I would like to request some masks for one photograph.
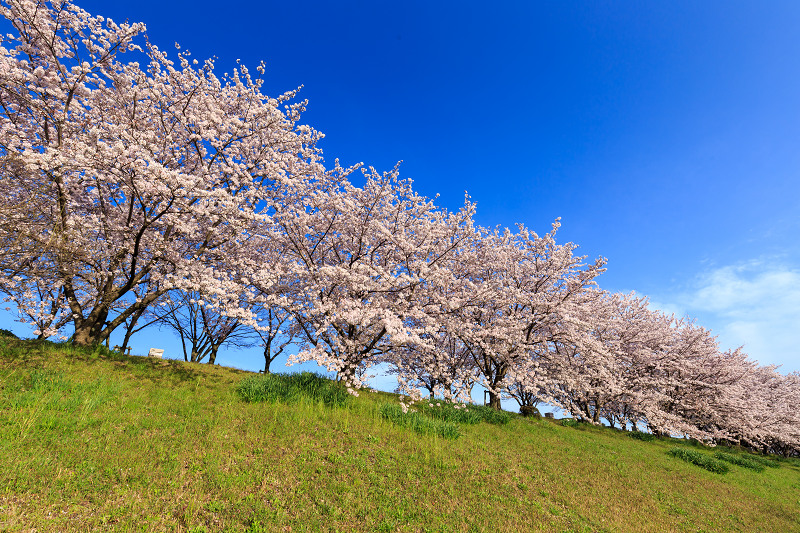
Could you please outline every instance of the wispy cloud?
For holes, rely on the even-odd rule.
[[[710,269],[700,274],[688,290],[672,298],[655,296],[654,307],[670,312],[677,310],[681,313],[696,317],[701,325],[711,328],[718,336],[722,349],[733,348],[743,345],[749,355],[763,364],[780,364],[784,372],[800,370],[800,269],[782,263],[776,259],[761,259]]]

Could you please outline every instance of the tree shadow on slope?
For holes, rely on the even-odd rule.
[[[139,379],[145,379],[157,384],[175,384],[202,380],[209,384],[232,383],[248,372],[236,369],[170,359],[164,359],[133,355],[128,356],[107,348],[102,345],[92,348],[74,346],[69,343],[58,343],[46,340],[27,340],[0,335],[0,366],[12,370],[16,368],[39,368],[52,361],[92,366],[99,364],[108,364],[116,371],[132,374]]]
[[[157,384],[176,384],[203,381],[208,385],[231,384],[241,379],[242,375],[248,375],[252,373],[243,370],[202,363],[194,363],[171,359],[163,359],[144,356],[128,356],[115,354],[113,365],[114,370],[132,372],[138,379],[145,379]]]

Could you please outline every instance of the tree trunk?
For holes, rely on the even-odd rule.
[[[142,307],[142,308],[132,313],[130,317],[130,323],[126,325],[125,333],[122,345],[121,346],[121,352],[125,354],[130,339],[134,331],[136,325],[146,309],[146,307]]]
[[[72,344],[77,346],[90,347],[99,345],[108,338],[110,331],[105,327],[108,314],[108,310],[103,310],[97,308],[85,319],[81,319],[75,323],[75,331],[73,337]]]
[[[434,380],[431,380],[430,384],[427,384],[425,388],[427,389],[429,393],[429,397],[432,401],[435,395],[435,389]]]
[[[263,353],[265,360],[264,374],[270,374],[270,365],[274,358],[271,353],[272,336],[270,336],[265,343],[264,351]]]
[[[489,390],[489,406],[496,410],[502,410],[501,402],[501,398],[500,394],[496,394]]]
[[[126,354],[126,350],[129,342],[129,340],[132,334],[131,329],[126,329],[125,335],[120,350],[122,354]]]
[[[493,376],[487,375],[491,380],[491,385],[497,392],[489,391],[490,397],[489,405],[496,410],[502,410],[501,403],[501,398],[499,390],[500,389],[499,384],[501,384],[508,371],[508,365],[503,363],[495,363]]]
[[[213,365],[215,364],[215,362],[217,355],[219,349],[221,345],[219,344],[213,344],[212,342],[209,358],[208,364]]]

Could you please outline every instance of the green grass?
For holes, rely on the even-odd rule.
[[[758,472],[762,471],[766,468],[764,464],[758,460],[754,460],[749,457],[741,455],[728,453],[720,451],[718,451],[713,454],[716,459],[720,460]]]
[[[713,459],[714,451],[672,439],[637,440],[620,431],[583,424],[574,429],[549,420],[499,414],[505,424],[477,418],[480,408],[451,413],[452,406],[416,406],[418,419],[457,428],[457,439],[395,423],[383,413],[398,406],[395,395],[364,391],[340,404],[314,392],[337,384],[311,377],[276,377],[296,384],[294,393],[254,399],[266,376],[220,367],[81,350],[68,346],[1,338],[0,353],[0,531],[240,531],[407,531],[411,532],[510,531],[660,532],[665,531],[800,531],[800,465],[796,459],[776,460],[725,448],[722,452],[778,465],[760,472],[735,466],[723,477],[666,454],[672,448],[696,451]]]
[[[748,459],[769,468],[780,468],[782,461],[791,461],[795,463],[796,459],[791,459],[785,460],[781,458],[773,457],[765,457],[757,455],[748,455]]]
[[[436,401],[424,400],[414,405],[413,409],[425,416],[433,419],[456,424],[476,424],[482,422],[498,425],[503,425],[508,423],[511,418],[511,414],[504,411],[498,411],[487,406],[474,405],[462,406],[441,401]]]
[[[404,411],[398,403],[386,403],[381,405],[379,410],[381,417],[391,422],[396,426],[410,429],[421,435],[435,435],[443,438],[452,439],[458,438],[460,434],[457,424],[450,422],[426,416],[418,412],[412,411]]]
[[[672,456],[714,473],[721,474],[727,473],[730,469],[725,463],[714,458],[709,455],[696,450],[676,447],[669,450],[667,453]]]
[[[250,402],[280,402],[289,403],[306,400],[322,403],[331,407],[342,407],[348,404],[352,397],[341,384],[336,383],[317,374],[309,372],[305,372],[298,374],[278,374],[254,375],[245,378],[237,384],[236,391],[243,401]]]
[[[656,436],[651,433],[642,432],[637,430],[629,432],[628,436],[634,439],[646,442],[650,442],[654,440]]]

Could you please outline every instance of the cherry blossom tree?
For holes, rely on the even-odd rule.
[[[64,292],[62,286],[53,286],[41,279],[26,279],[18,275],[14,281],[18,291],[6,297],[5,302],[14,302],[20,322],[28,324],[34,327],[33,333],[39,339],[46,339],[56,334],[63,326],[71,321],[71,317],[64,307]]]
[[[304,198],[274,216],[280,230],[275,232],[278,247],[285,256],[288,267],[285,297],[290,301],[285,307],[291,310],[304,349],[290,361],[314,361],[335,372],[354,389],[360,387],[362,373],[376,364],[387,361],[391,350],[406,344],[424,342],[422,334],[429,323],[428,313],[437,309],[427,288],[436,284],[438,276],[447,275],[446,260],[470,231],[473,206],[468,203],[459,211],[452,213],[436,208],[432,201],[415,193],[409,181],[398,179],[397,170],[381,174],[371,169],[364,169],[364,186],[356,187],[347,179],[346,172],[331,173],[327,182],[319,182]],[[254,274],[254,284],[273,287],[281,283],[274,281],[273,267]]]
[[[514,234],[510,230],[485,232],[475,246],[461,262],[462,271],[457,276],[462,282],[463,292],[456,299],[462,303],[462,312],[449,318],[448,329],[459,337],[469,351],[482,376],[481,383],[490,392],[490,405],[499,410],[502,393],[513,383],[523,391],[537,393],[541,388],[543,376],[538,369],[543,352],[548,352],[556,334],[563,331],[558,326],[569,313],[574,301],[587,289],[594,286],[594,280],[604,269],[605,260],[601,258],[588,265],[582,262],[586,257],[573,255],[574,243],[557,244],[554,237],[561,223],[557,220],[549,233],[541,237],[523,226]]]
[[[228,274],[247,256],[247,248],[282,185],[321,172],[314,129],[297,124],[305,102],[293,102],[295,91],[271,99],[261,93],[262,80],[253,78],[244,66],[238,66],[231,75],[216,76],[211,59],[198,66],[188,52],[179,52],[177,65],[155,46],[142,40],[143,24],[118,24],[61,1],[7,0],[0,9],[16,33],[3,37],[0,49],[0,158],[2,165],[0,212],[9,214],[0,225],[2,291],[18,302],[30,297],[30,287],[36,285],[60,288],[33,307],[43,318],[67,312],[74,327],[74,343],[84,346],[101,342],[134,313],[170,289],[197,290],[222,297],[239,283]],[[122,62],[124,53],[146,61],[145,69],[137,61]],[[139,287],[136,298],[128,297]]]
[[[760,407],[759,414],[754,423],[755,430],[751,429],[748,433],[754,441],[760,443],[765,450],[781,454],[787,457],[800,455],[800,416],[796,406],[800,404],[800,373],[794,372],[784,376],[779,374],[771,367],[765,367],[764,376],[754,383],[752,389],[762,396],[759,400]],[[757,435],[762,438],[756,440]]]
[[[635,426],[642,415],[632,413],[657,391],[665,388],[657,379],[661,374],[655,371],[658,361],[671,352],[675,336],[675,318],[649,309],[647,299],[631,294],[611,294],[601,291],[588,291],[583,293],[581,299],[573,301],[572,312],[559,325],[564,332],[556,335],[549,351],[543,352],[541,370],[547,377],[544,394],[549,402],[558,405],[571,413],[573,417],[597,424],[603,417],[611,424],[626,427],[629,421]]]
[[[461,340],[443,329],[437,333],[423,336],[425,343],[409,343],[397,349],[397,357],[392,358],[393,364],[388,373],[400,376],[408,388],[403,392],[410,392],[414,389],[425,390],[430,398],[440,396],[449,401],[469,402],[473,388],[478,381],[477,368],[469,351]]]
[[[718,441],[738,444],[756,450],[788,456],[800,452],[800,419],[796,407],[800,398],[800,376],[797,372],[786,375],[780,374],[775,366],[762,366],[751,360],[740,349],[724,353],[724,362],[728,368],[727,374],[735,379],[729,381],[725,389],[726,407],[712,420],[717,429],[717,433],[723,436]]]
[[[587,291],[580,295],[580,301],[573,301],[568,313],[551,327],[550,341],[536,351],[540,361],[539,370],[544,377],[538,396],[567,411],[575,418],[595,424],[599,423],[600,413],[605,404],[621,392],[619,368],[622,361],[615,349],[620,333],[616,331],[614,297],[599,291]]]
[[[699,326],[690,320],[683,319],[673,324],[673,341],[660,353],[654,355],[645,367],[646,373],[641,376],[643,383],[640,406],[649,427],[654,433],[669,434],[680,434],[705,440],[711,440],[725,436],[717,431],[715,420],[717,414],[725,409],[726,393],[735,377],[727,375],[724,355],[720,353],[718,345],[710,331]]]

